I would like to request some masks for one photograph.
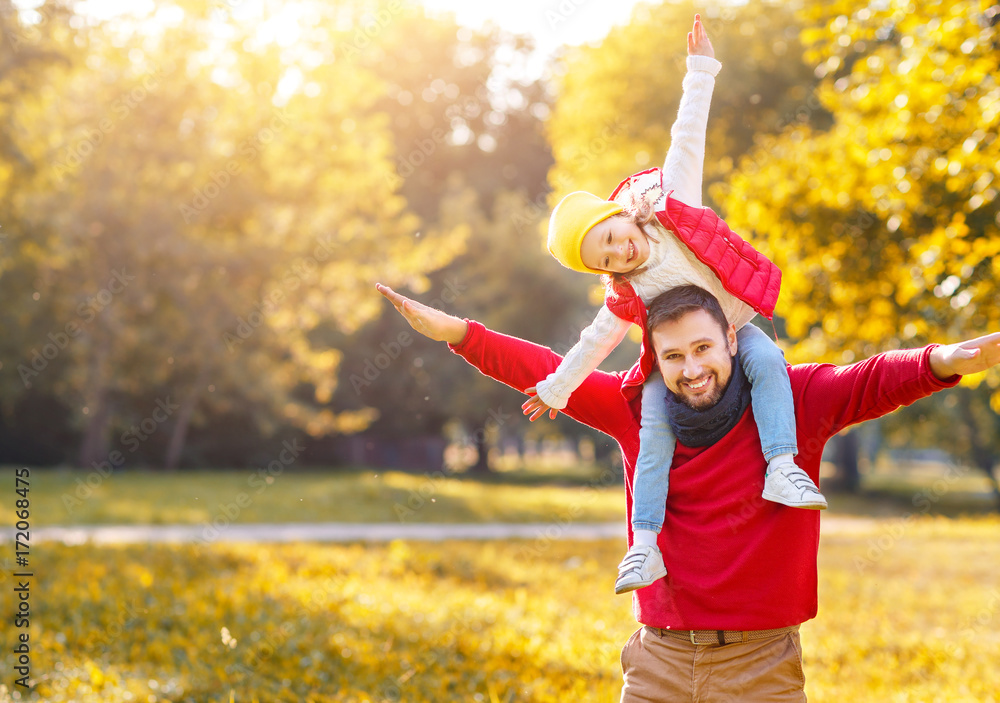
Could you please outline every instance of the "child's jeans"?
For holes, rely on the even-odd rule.
[[[786,453],[797,454],[797,446],[793,398],[783,353],[765,333],[750,323],[737,331],[737,345],[742,366],[751,385],[752,407],[759,432],[764,458],[769,461],[775,456]],[[667,389],[659,373],[654,372],[644,385],[641,407],[640,449],[635,472],[632,523],[633,528],[661,532],[668,490],[669,470],[672,463],[676,441],[667,419],[666,406]]]

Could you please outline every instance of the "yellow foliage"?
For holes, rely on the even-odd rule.
[[[386,309],[372,286],[376,280],[417,289],[461,251],[469,230],[460,223],[426,228],[403,195],[392,115],[384,104],[389,85],[370,67],[374,56],[394,47],[396,27],[423,10],[406,3],[358,0],[321,4],[284,16],[284,30],[297,34],[294,50],[284,48],[265,18],[184,0],[171,7],[176,22],[152,16],[156,8],[121,6],[104,21],[75,6],[50,5],[19,59],[7,40],[9,31],[36,14],[26,7],[3,13],[0,52],[11,70],[1,74],[3,123],[20,127],[0,159],[0,184],[11,183],[6,205],[0,206],[6,257],[0,267],[7,285],[36,287],[44,303],[23,305],[19,358],[34,344],[38,329],[74,322],[86,343],[72,345],[59,361],[65,372],[46,374],[39,382],[74,407],[103,392],[135,396],[142,389],[170,387],[175,397],[199,396],[192,422],[240,403],[265,434],[283,419],[316,433],[332,423],[317,407],[330,404],[336,390],[339,352],[329,350],[331,333],[350,335]],[[82,325],[76,306],[105,287],[110,271],[123,271],[140,282],[114,296],[114,315],[93,315]],[[342,423],[357,427],[364,415],[354,414]],[[302,394],[304,384],[316,388],[313,399]]]
[[[835,121],[828,131],[796,126],[759,145],[741,160],[725,186],[712,191],[734,229],[754,233],[754,241],[783,269],[784,279],[778,313],[786,318],[787,330],[796,342],[789,355],[792,360],[842,362],[848,350],[857,359],[885,349],[970,338],[993,330],[1000,308],[996,256],[1000,249],[1000,218],[994,185],[1000,150],[996,127],[1000,109],[1000,57],[994,49],[1000,33],[987,14],[992,4],[977,1],[913,3],[900,0],[878,4],[855,0],[805,4],[800,15],[810,26],[799,35],[821,81],[816,96]]]
[[[663,164],[686,70],[686,36],[696,12],[701,14],[718,56],[727,64],[717,79],[712,118],[708,123],[707,152],[704,169],[706,183],[730,173],[735,158],[756,129],[772,130],[784,117],[778,112],[799,107],[803,96],[788,88],[799,66],[785,56],[793,54],[793,43],[781,23],[794,17],[781,3],[759,2],[741,3],[738,11],[729,3],[701,4],[683,0],[676,2],[638,4],[629,23],[612,29],[600,44],[568,48],[556,68],[557,100],[546,128],[554,159],[548,178],[551,188],[550,207],[569,191],[584,190],[606,197],[619,182],[634,172]],[[782,104],[746,110],[746,100],[758,101],[776,89]]]
[[[628,599],[613,595],[612,584],[624,541],[564,542],[541,538],[526,541],[362,544],[64,546],[46,543],[33,550],[39,569],[31,630],[33,675],[46,702],[117,703],[132,700],[314,701],[319,703],[487,701],[491,699],[546,702],[614,700],[620,689],[619,650],[636,626]],[[995,537],[1000,524],[996,518],[952,521],[921,518],[880,521],[870,534],[824,536],[820,554],[819,617],[802,628],[809,700],[986,701],[1000,688],[1000,642],[993,636],[1000,613]],[[108,567],[98,590],[84,577],[96,563]],[[153,576],[149,586],[139,586],[130,575],[139,565]],[[12,654],[7,647],[0,657],[1,670],[10,671]],[[0,700],[9,700],[9,680],[0,682]],[[10,642],[10,622],[0,632]]]

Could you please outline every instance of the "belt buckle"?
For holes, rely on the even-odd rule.
[[[693,645],[698,646],[698,643],[696,642],[695,635],[696,631],[692,630],[689,631],[689,636],[690,640]]]

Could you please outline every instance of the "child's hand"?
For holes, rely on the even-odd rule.
[[[522,404],[523,414],[530,415],[529,420],[533,422],[544,414],[547,409],[550,419],[555,419],[559,411],[558,409],[551,408],[542,401],[536,393],[536,387],[526,388],[526,392],[532,396],[529,400]]]
[[[714,50],[700,19],[700,14],[696,14],[692,31],[687,35],[688,55],[702,55],[715,58]]]

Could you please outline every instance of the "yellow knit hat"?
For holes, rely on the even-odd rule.
[[[605,272],[587,267],[582,261],[581,248],[584,237],[593,226],[622,211],[623,207],[616,202],[604,200],[588,192],[578,191],[567,195],[557,204],[550,217],[547,242],[548,251],[564,266],[577,271],[601,274]]]

